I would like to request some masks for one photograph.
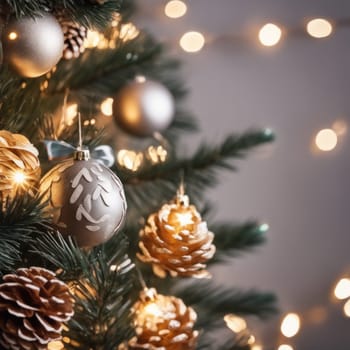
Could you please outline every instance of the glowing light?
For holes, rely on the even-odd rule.
[[[259,39],[262,45],[270,47],[271,46],[275,46],[280,40],[282,36],[282,30],[276,25],[272,23],[267,23],[260,29],[259,34]]]
[[[73,125],[75,119],[78,113],[78,106],[76,103],[72,103],[74,104],[70,104],[65,110],[64,117],[64,123],[69,126]]]
[[[101,104],[101,111],[105,116],[110,117],[113,113],[113,98],[111,97],[107,97]]]
[[[95,31],[88,30],[87,36],[85,40],[84,46],[87,48],[92,48],[97,47],[100,41],[101,36],[99,32]]]
[[[139,34],[140,33],[138,29],[136,28],[134,24],[130,23],[126,23],[121,26],[119,37],[125,42],[131,40],[135,39]]]
[[[259,231],[263,233],[267,232],[269,229],[269,225],[266,223],[264,223],[259,226]]]
[[[146,77],[142,75],[138,75],[135,77],[135,81],[139,83],[143,83],[146,82]]]
[[[346,316],[350,318],[350,299],[344,304],[343,309],[345,316]]]
[[[293,350],[293,347],[289,345],[285,344],[283,344],[279,346],[278,349],[279,350]]]
[[[253,345],[251,348],[251,350],[263,350],[263,347],[261,345],[255,344],[257,345]]]
[[[26,176],[25,173],[24,173],[20,171],[16,171],[13,175],[13,179],[15,183],[19,185],[23,184],[26,180]]]
[[[334,149],[336,147],[338,139],[335,131],[331,129],[323,129],[318,132],[315,139],[316,146],[322,151],[330,151]]]
[[[247,328],[247,326],[246,322],[243,318],[236,316],[232,314],[229,314],[224,316],[224,319],[228,328],[232,330],[233,332],[237,333],[241,332]],[[253,336],[254,340],[253,343],[255,342],[255,338]]]
[[[350,279],[346,278],[341,278],[343,279],[340,279],[336,286],[334,290],[334,294],[337,299],[341,300],[346,299],[350,297]]]
[[[18,38],[18,34],[15,32],[10,32],[8,35],[9,40],[16,40]]]
[[[180,225],[183,226],[190,225],[194,223],[193,220],[193,216],[191,212],[186,212],[188,213],[176,213],[176,217]]]
[[[256,340],[254,335],[250,335],[247,341],[247,344],[251,345],[255,343]]]
[[[152,302],[146,305],[143,310],[147,315],[151,315],[155,317],[159,317],[163,315],[162,311],[156,303]]]
[[[48,344],[48,350],[60,350],[64,349],[64,344],[60,341],[53,341]]]
[[[308,22],[306,28],[309,35],[316,38],[324,38],[328,36],[332,33],[333,27],[332,29],[332,25],[328,20],[321,18],[317,18]]]
[[[342,120],[337,120],[332,124],[332,128],[336,133],[339,136],[345,135],[347,132],[348,127],[346,121]]]
[[[121,149],[117,154],[117,159],[119,164],[125,168],[129,170],[134,171],[138,170],[141,165],[143,161],[143,154],[140,152],[136,152],[131,150]]]
[[[117,269],[117,265],[111,265],[110,267],[110,271],[116,271]]]
[[[201,33],[193,31],[185,33],[181,38],[180,41],[180,45],[184,51],[189,52],[196,52],[200,51],[203,47],[205,43],[205,41],[204,37]]]
[[[150,146],[147,150],[146,156],[149,158],[152,164],[156,164],[158,163],[165,162],[167,158],[168,153],[166,149],[165,149],[160,145],[156,147],[154,146]]]
[[[187,7],[185,3],[182,1],[176,0],[172,0],[167,3],[165,7],[165,15],[171,18],[179,18],[183,16],[184,16],[187,11]]]
[[[294,336],[299,332],[300,326],[300,319],[298,315],[294,313],[288,313],[284,318],[281,324],[281,331],[284,336],[289,338]]]

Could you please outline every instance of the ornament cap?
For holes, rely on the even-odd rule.
[[[90,159],[90,151],[87,149],[77,149],[74,153],[74,160],[85,161]]]

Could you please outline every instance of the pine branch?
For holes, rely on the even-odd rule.
[[[214,224],[210,225],[210,229],[214,234],[214,244],[216,247],[215,257],[208,262],[210,264],[223,262],[229,258],[235,256],[243,251],[249,251],[258,245],[264,243],[266,239],[265,234],[268,228],[267,224],[260,224],[250,221],[243,224],[237,225],[228,223],[220,224]]]
[[[239,135],[234,134],[227,136],[225,140],[217,146],[211,146],[203,143],[191,157],[181,157],[175,156],[163,164],[143,169],[137,172],[121,172],[115,169],[125,186],[128,201],[130,202],[130,206],[134,206],[144,214],[144,202],[147,201],[151,211],[155,210],[160,204],[160,198],[165,201],[173,197],[183,175],[186,183],[186,190],[194,201],[201,201],[203,194],[208,188],[217,185],[217,180],[218,170],[225,169],[233,171],[237,170],[236,166],[232,164],[232,160],[244,158],[251,149],[265,143],[273,141],[274,137],[270,130],[256,131],[252,130]]]
[[[274,295],[269,293],[262,293],[254,291],[240,291],[236,289],[219,287],[214,285],[209,281],[197,281],[190,286],[187,284],[177,291],[177,295],[184,300],[186,304],[191,305],[196,309],[198,309],[198,313],[200,316],[198,323],[199,327],[205,327],[206,323],[219,318],[229,313],[249,315],[253,315],[264,318],[276,312],[276,299]]]

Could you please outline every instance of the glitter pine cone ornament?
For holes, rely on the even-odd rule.
[[[55,277],[54,273],[43,268],[35,267],[17,269],[16,274],[11,274],[3,276],[3,282],[0,286],[0,344],[2,349],[19,350],[30,350],[47,349],[47,345],[51,341],[60,339],[63,323],[68,321],[73,315],[73,305],[68,286]]]
[[[53,225],[64,235],[74,237],[79,246],[89,248],[100,244],[111,238],[121,227],[124,221],[126,212],[126,201],[122,184],[118,177],[108,168],[91,158],[88,150],[78,150],[73,158],[60,163],[50,170],[42,179],[40,185],[40,192],[43,196],[43,201],[48,203],[47,209],[52,218]]]
[[[3,199],[7,197],[11,198],[20,190],[31,191],[39,181],[41,170],[38,155],[38,151],[30,142],[26,137],[20,134],[15,134],[5,130],[0,130],[0,192]]]
[[[195,206],[189,204],[189,198],[184,193],[181,188],[174,203],[163,205],[159,211],[150,215],[145,226],[140,232],[140,239],[139,246],[142,253],[137,253],[138,258],[143,262],[152,264],[153,272],[158,276],[164,278],[169,273],[172,277],[181,276],[202,278],[205,277],[210,277],[209,272],[205,270],[207,261],[212,258],[215,252],[215,247],[212,243],[214,237],[213,233],[208,230],[206,222],[202,220]]]
[[[153,289],[145,289],[141,294],[140,300],[134,304],[133,309],[136,334],[128,343],[127,349],[132,350],[150,349],[183,350],[194,350],[196,345],[199,332],[193,329],[197,318],[195,311],[192,308],[185,305],[182,300],[173,296],[166,296],[159,294]]]

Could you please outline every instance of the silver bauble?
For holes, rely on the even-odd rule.
[[[123,224],[126,212],[126,202],[122,184],[118,177],[108,168],[100,164],[97,160],[90,159],[86,150],[82,151],[77,151],[74,159],[67,160],[57,165],[46,174],[42,179],[40,185],[40,191],[43,196],[43,200],[48,203],[48,210],[52,217],[52,221],[56,228],[64,235],[69,235],[75,238],[80,247],[92,247],[100,244],[112,237]]]
[[[61,58],[64,44],[64,39],[61,27],[55,17],[49,14],[44,14],[35,18],[29,17],[25,17],[18,19],[11,19],[4,28],[2,34],[3,52],[4,60],[8,63],[10,67],[20,75],[24,77],[37,77],[44,74],[53,68]]]
[[[153,133],[165,130],[171,123],[173,119],[175,109],[173,96],[165,86],[157,82],[149,80],[143,81],[136,80],[125,86],[117,95],[114,99],[113,106],[113,114],[116,124],[122,129],[132,135],[141,137],[152,136]]]

